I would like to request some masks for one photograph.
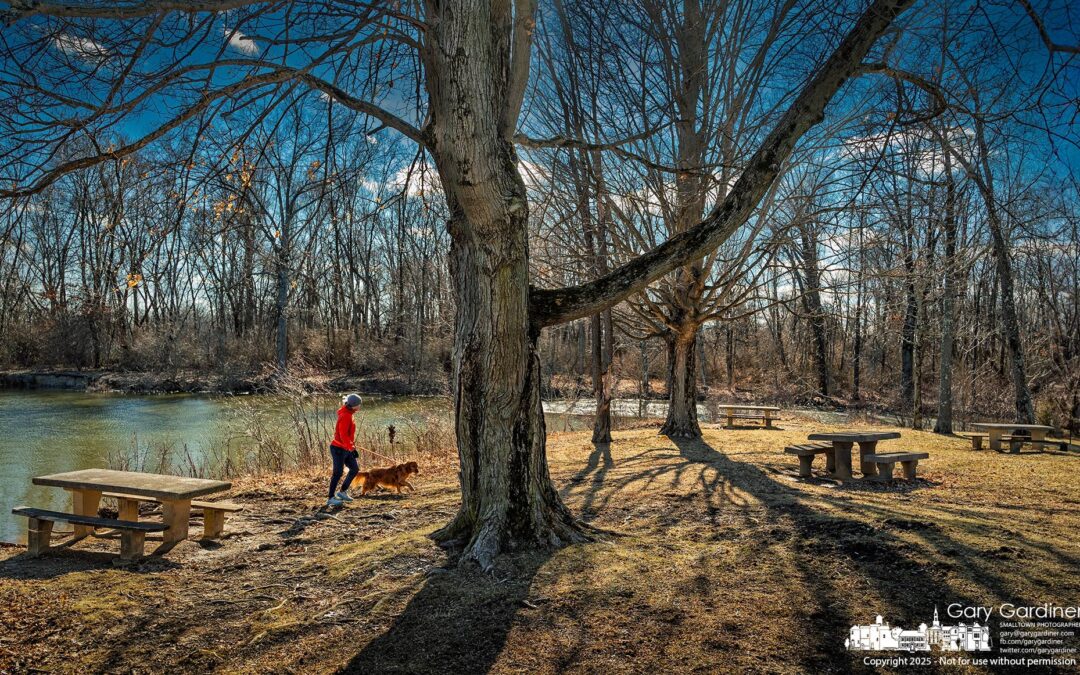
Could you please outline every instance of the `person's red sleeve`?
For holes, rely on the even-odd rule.
[[[349,450],[354,450],[355,423],[351,414],[343,408],[338,414],[333,443],[337,446]]]

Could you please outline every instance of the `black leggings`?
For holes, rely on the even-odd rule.
[[[329,497],[334,498],[339,480],[340,480],[345,466],[349,470],[341,487],[341,491],[347,491],[358,471],[357,456],[355,452],[330,444],[330,452],[333,463],[333,469],[330,482]]]

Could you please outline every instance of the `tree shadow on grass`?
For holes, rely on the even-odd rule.
[[[849,625],[869,622],[875,613],[890,614],[894,621],[917,623],[932,615],[934,606],[956,602],[969,606],[985,604],[987,597],[1026,605],[1030,598],[1017,597],[1018,587],[1004,575],[1001,566],[1008,562],[959,539],[955,527],[945,528],[933,520],[908,514],[902,502],[884,505],[853,499],[851,490],[805,493],[795,486],[780,484],[754,464],[734,461],[702,440],[671,439],[689,464],[711,466],[729,488],[757,499],[765,508],[767,523],[791,525],[795,541],[791,542],[793,574],[808,591],[812,606],[800,608],[808,621],[801,666],[810,670],[851,667],[853,657],[842,647]],[[871,589],[885,603],[884,607],[866,607],[864,612],[852,615],[849,594],[853,584]],[[1045,545],[1013,532],[1011,541],[1020,549],[1041,550],[1066,566],[1075,560],[1060,551],[1047,551]],[[823,575],[820,561],[825,559],[842,561],[842,567],[856,572],[852,578]],[[787,535],[772,526],[764,529],[762,555],[768,550],[769,537]],[[985,533],[985,525],[975,524],[964,534]],[[979,588],[981,598],[972,597],[966,588]],[[1045,583],[1041,592],[1061,591]]]
[[[118,569],[139,574],[156,573],[180,567],[179,563],[156,556],[145,556],[133,561],[121,561],[115,552],[95,551],[72,548],[62,543],[53,546],[42,555],[32,556],[24,552],[0,562],[0,579],[25,580],[36,580],[51,579],[74,573],[98,570]]]
[[[549,556],[540,553],[500,557],[494,574],[483,574],[476,566],[453,567],[430,577],[383,633],[369,643],[338,672],[346,673],[485,673],[489,671],[503,649],[516,615],[526,604],[532,579]]]
[[[608,472],[615,464],[612,456],[610,443],[595,443],[585,465],[568,479],[568,488],[585,483],[588,479],[590,487],[586,492],[584,502],[579,508],[579,517],[587,522],[595,512],[593,508],[593,498],[603,485]],[[566,497],[565,489],[561,496]]]

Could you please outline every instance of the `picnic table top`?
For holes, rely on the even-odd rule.
[[[31,481],[36,485],[59,487],[71,489],[117,492],[139,496],[146,496],[169,500],[184,500],[230,489],[231,482],[156,474],[100,469],[86,469],[35,477]]]
[[[1021,429],[1038,430],[1053,431],[1054,427],[1045,425],[1033,424],[1009,423],[987,423],[982,422],[978,423],[972,423],[970,426],[987,429]]]
[[[823,432],[813,433],[808,435],[808,440],[824,440],[845,443],[856,443],[873,442],[891,439],[896,439],[902,437],[899,432],[852,431],[851,431],[840,431],[836,432]]]
[[[719,404],[715,406],[720,409],[735,409],[780,411],[781,407],[763,405],[743,404]]]

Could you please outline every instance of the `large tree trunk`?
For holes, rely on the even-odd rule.
[[[594,425],[592,439],[592,443],[611,443],[611,407],[613,378],[611,372],[613,333],[611,310],[609,309],[600,315],[594,317],[595,324],[594,337],[596,341],[594,348],[594,382],[595,406]]]
[[[681,171],[676,178],[675,232],[684,232],[698,223],[705,211],[707,188],[701,168],[704,164],[706,147],[706,124],[700,119],[702,98],[708,78],[708,58],[705,21],[700,0],[684,0],[683,5],[683,24],[675,36],[678,46],[679,86],[675,93],[675,106],[679,116],[674,126],[678,143],[676,162]],[[669,405],[667,417],[661,433],[674,437],[695,438],[702,436],[696,415],[698,336],[700,325],[691,317],[683,316],[669,342]],[[674,309],[676,315],[700,311],[707,273],[703,268],[704,260],[693,260],[676,272],[674,283]]]
[[[536,344],[540,329],[530,325],[528,310],[527,217],[523,186],[514,171],[498,177],[515,185],[517,195],[503,203],[497,219],[483,224],[467,222],[459,209],[451,223],[451,261],[458,309],[455,335],[453,385],[462,496],[462,506],[456,518],[436,535],[441,540],[456,540],[465,547],[465,557],[474,559],[487,570],[500,552],[526,547],[557,546],[582,539],[579,529],[550,482],[545,450],[545,429],[540,393],[540,367]],[[513,152],[507,144],[502,151]]]
[[[457,517],[434,536],[463,545],[462,560],[473,560],[490,570],[498,553],[525,548],[558,547],[585,537],[551,483],[547,466],[537,341],[541,327],[529,320],[528,211],[525,186],[517,170],[517,157],[511,140],[522,93],[527,80],[529,16],[520,16],[518,26],[504,6],[476,1],[469,6],[442,7],[428,2],[429,27],[425,51],[431,120],[425,134],[437,166],[449,210],[450,258],[457,307],[452,378],[462,501]]]
[[[539,360],[536,348],[536,332],[529,328],[527,312],[527,267],[524,255],[508,255],[508,259],[494,260],[477,246],[455,244],[453,253],[459,310],[454,352],[456,365],[453,379],[457,413],[456,426],[460,460],[463,503],[458,517],[440,533],[444,538],[467,537],[466,551],[486,568],[500,551],[538,544],[556,546],[578,539],[577,529],[550,482],[545,451],[545,429],[539,389]],[[520,228],[519,253],[524,253],[524,222]]]
[[[696,402],[696,378],[697,330],[696,326],[691,329],[668,335],[666,339],[668,348],[668,373],[669,404],[666,420],[660,431],[661,434],[678,438],[696,438],[702,436],[697,417]]]

